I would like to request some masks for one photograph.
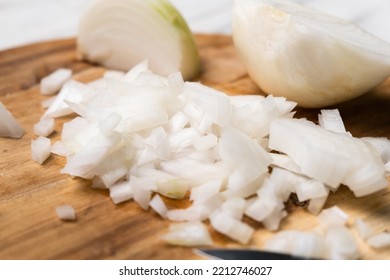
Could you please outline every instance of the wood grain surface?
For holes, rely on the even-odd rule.
[[[113,205],[106,191],[91,190],[89,181],[71,178],[58,172],[66,162],[63,158],[53,155],[41,166],[31,160],[30,144],[33,137],[32,128],[44,111],[40,102],[46,98],[39,94],[39,82],[41,78],[60,67],[67,67],[74,70],[76,80],[89,81],[101,76],[104,69],[76,60],[74,39],[42,43],[0,52],[0,99],[13,114],[26,131],[22,139],[0,138],[0,259],[199,259],[190,248],[170,246],[161,241],[160,237],[167,229],[169,224],[152,211],[144,211],[135,202]],[[199,78],[201,82],[230,94],[262,94],[261,90],[251,81],[236,56],[231,37],[208,35],[196,35],[202,61],[202,74]],[[338,106],[347,128],[354,136],[381,136],[390,137],[390,80],[360,98]],[[390,188],[374,195],[357,199],[346,188],[342,188],[328,199],[327,206],[338,205],[353,217],[362,217],[378,232],[390,229]],[[304,230],[317,226],[316,218],[299,207],[288,204],[287,209],[290,213],[289,217],[283,221],[282,228]],[[56,216],[55,207],[60,204],[70,204],[76,209],[77,222],[63,222]],[[259,224],[246,219],[257,231],[248,247],[261,248],[267,238],[273,235]],[[362,244],[363,259],[390,259],[390,249],[374,250]],[[240,247],[240,245],[212,230],[211,231],[216,247]],[[318,110],[308,110],[298,109],[297,115],[313,120],[317,118]],[[56,124],[56,132],[50,138],[54,140],[59,138],[62,125],[71,118],[59,118]],[[185,207],[189,203],[166,200],[167,204]]]

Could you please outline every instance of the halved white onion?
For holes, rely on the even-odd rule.
[[[367,92],[385,80],[390,74],[390,45],[366,32],[357,26],[339,19],[291,2],[276,0],[236,0],[233,10],[233,36],[235,45],[241,59],[253,79],[266,93],[284,97],[297,102],[302,107],[323,107],[348,100]]]
[[[192,79],[198,74],[200,66],[198,53],[193,36],[184,19],[176,9],[167,0],[113,0],[109,1],[94,0],[80,20],[77,42],[78,57],[94,62],[99,63],[109,68],[126,71],[133,66],[147,59],[153,72],[163,75],[168,75],[177,71],[181,71],[185,79]]]

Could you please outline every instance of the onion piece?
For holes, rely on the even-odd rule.
[[[193,36],[184,19],[176,9],[166,0],[116,0],[110,1],[94,0],[80,20],[77,44],[78,57],[98,63],[112,69],[127,71],[131,67],[148,58],[151,70],[161,75],[168,75],[177,71],[181,71],[185,80],[193,78],[198,74],[200,66],[199,58]]]
[[[295,186],[295,190],[299,201],[302,202],[313,199],[327,196],[328,192],[328,190],[325,185],[321,182],[311,179],[303,179]]]
[[[333,207],[322,210],[320,214],[317,217],[321,225],[325,227],[328,227],[332,225],[337,225],[344,226],[346,223],[349,217],[346,213],[337,206],[333,206]]]
[[[320,126],[330,131],[331,131],[339,133],[346,133],[346,130],[339,111],[338,109],[334,109],[332,110],[321,110],[321,114],[319,114],[318,118]]]
[[[7,109],[1,101],[0,102],[0,137],[20,138],[24,135],[24,130],[13,116]]]
[[[282,168],[295,173],[301,174],[300,168],[299,167],[289,156],[282,154],[273,153],[269,153],[270,156],[272,160],[271,166],[273,167],[277,167]]]
[[[365,142],[368,143],[373,146],[373,148],[377,151],[381,158],[384,163],[386,163],[390,161],[390,141],[388,138],[384,137],[362,137],[364,138],[360,138]]]
[[[190,222],[186,223],[170,224],[169,232],[164,235],[162,239],[170,244],[184,246],[205,246],[212,245],[212,240],[210,235],[205,225],[200,222]]]
[[[60,68],[58,69],[42,79],[40,83],[40,90],[42,95],[51,95],[57,93],[66,82],[71,79],[72,74],[72,70],[64,68]]]
[[[73,113],[69,106],[65,101],[70,101],[74,103],[79,103],[87,100],[96,93],[91,88],[84,84],[74,80],[70,80],[64,84],[56,98],[50,105],[45,112],[41,118],[41,119],[46,118],[55,118],[68,115]]]
[[[246,200],[242,198],[238,197],[234,198],[229,198],[221,204],[220,209],[235,219],[240,220],[242,220],[246,206]]]
[[[49,158],[51,151],[51,143],[50,139],[42,136],[39,136],[36,140],[32,140],[31,143],[31,147],[32,159],[37,162],[37,163],[42,164]]]
[[[354,260],[359,258],[361,253],[360,253],[357,241],[352,234],[346,227],[339,225],[331,224],[326,230],[325,236],[326,244],[330,250],[327,253],[327,259],[347,259]]]
[[[309,212],[315,215],[318,215],[322,210],[325,205],[326,202],[328,197],[329,191],[328,191],[326,195],[321,197],[316,198],[312,198],[309,202],[307,209]]]
[[[73,221],[76,220],[76,214],[74,208],[70,205],[60,205],[55,207],[55,209],[58,216],[61,220],[69,221]]]
[[[372,247],[376,249],[388,247],[390,246],[390,233],[386,232],[384,232],[372,236],[367,239],[367,243]]]
[[[243,190],[242,196],[245,197],[254,194],[258,188],[252,189],[251,183],[256,181],[260,178],[261,179],[267,173],[269,164],[270,164],[271,160],[267,152],[248,136],[238,130],[231,128],[224,128],[221,134],[218,147],[218,152],[222,162],[225,162],[231,168],[231,173],[228,178],[227,189],[232,190]]]
[[[325,241],[323,237],[317,233],[313,232],[308,232],[289,230],[279,232],[266,241],[264,248],[267,250],[285,253],[311,259],[323,259],[326,254],[326,246]]]
[[[229,237],[243,244],[247,244],[254,233],[254,229],[247,224],[240,221],[229,215],[226,211],[220,210],[216,210],[210,217],[211,226],[217,231],[224,234]]]
[[[217,180],[212,180],[203,184],[198,186],[191,189],[190,200],[191,200],[197,203],[201,203],[209,199],[220,192],[222,188],[223,180],[219,179],[215,179]]]
[[[355,218],[355,222],[354,224],[357,231],[360,237],[364,240],[366,240],[374,234],[373,229],[365,222],[361,219],[359,218]]]
[[[115,184],[110,187],[109,190],[110,196],[112,200],[115,204],[118,204],[131,199],[133,198],[133,190],[129,182],[127,181],[123,181]]]
[[[157,213],[163,218],[166,218],[168,210],[168,209],[165,204],[161,197],[157,194],[153,196],[153,197],[149,203],[149,206]]]
[[[54,130],[55,126],[55,120],[52,118],[44,118],[39,121],[39,122],[35,124],[33,130],[35,135],[40,136],[48,137]]]
[[[68,156],[69,152],[66,147],[65,147],[61,141],[57,141],[52,145],[51,149],[51,153],[61,156],[65,157]]]

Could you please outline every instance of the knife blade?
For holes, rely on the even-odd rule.
[[[194,252],[199,255],[205,257],[213,259],[226,260],[307,260],[307,258],[301,257],[283,253],[274,252],[258,250],[250,249],[195,249]]]

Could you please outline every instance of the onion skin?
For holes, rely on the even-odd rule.
[[[78,58],[103,65],[108,68],[126,71],[142,61],[147,60],[152,71],[161,75],[168,75],[178,71],[182,72],[183,78],[187,80],[195,78],[200,73],[200,59],[193,35],[181,14],[166,0],[94,0],[80,21],[77,42],[77,52]]]

